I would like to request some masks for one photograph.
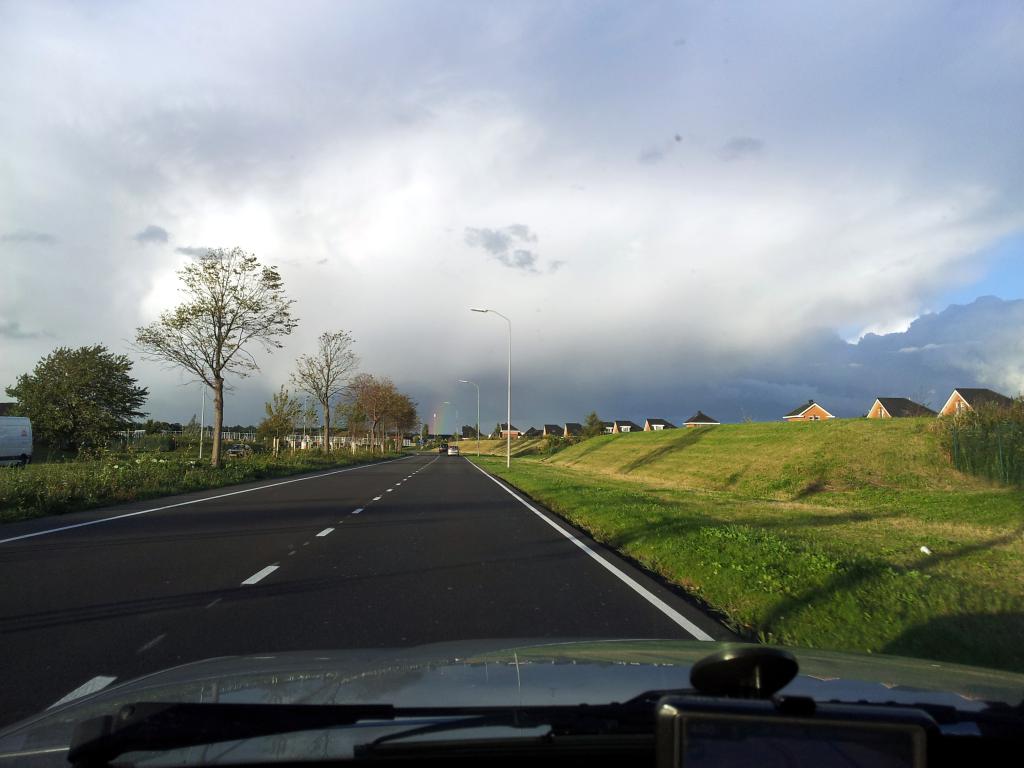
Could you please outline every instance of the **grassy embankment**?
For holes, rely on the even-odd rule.
[[[380,455],[337,453],[329,457],[314,452],[298,452],[293,455],[283,454],[278,458],[265,454],[227,460],[221,469],[212,469],[208,462],[199,462],[182,454],[153,452],[112,455],[102,459],[33,464],[23,468],[0,468],[0,522],[8,522],[149,498],[214,488],[251,481],[380,460]]]
[[[523,456],[508,472],[497,458],[482,458],[480,463],[603,541],[707,602],[743,632],[776,643],[820,648],[895,653],[1024,671],[1024,492],[955,471],[941,450],[932,419],[872,421],[862,419],[800,424],[749,424],[592,438],[549,457]]]

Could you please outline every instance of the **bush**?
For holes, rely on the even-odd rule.
[[[966,412],[939,420],[939,427],[943,445],[956,469],[968,473],[989,478],[1007,484],[1024,485],[1024,399],[1016,398],[1011,408],[983,408]]]
[[[23,471],[0,471],[0,521],[10,521],[73,511],[154,497],[201,490],[266,478],[371,461],[381,457],[364,453],[324,455],[304,453],[274,457],[268,454],[254,454],[227,462],[219,469],[212,468],[208,463],[191,460],[180,454],[102,454],[92,459],[27,466]]]

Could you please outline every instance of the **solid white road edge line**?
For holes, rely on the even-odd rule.
[[[469,462],[473,466],[545,522],[582,550],[599,564],[618,578],[671,620],[698,640],[712,642],[713,638],[689,620],[589,547],[577,537],[562,528],[512,490],[498,479],[477,465]]]
[[[271,573],[278,569],[279,565],[272,565],[264,568],[257,572],[241,583],[241,585],[252,585],[257,583]]]
[[[60,527],[12,537],[0,540],[0,544],[3,544],[44,535],[98,524],[178,507],[209,501],[271,488],[287,484],[326,477],[336,474],[377,466],[409,458],[407,455],[398,458],[372,464],[368,464],[329,471],[322,474],[282,481],[261,486],[163,506]]]
[[[52,704],[48,709],[64,704],[81,697],[103,689],[111,684],[117,678],[112,676],[106,676],[100,675],[91,679]]]
[[[335,530],[333,527],[328,527],[316,534],[317,537],[324,537],[328,535]]]

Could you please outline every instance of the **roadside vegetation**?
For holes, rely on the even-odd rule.
[[[1024,399],[1016,398],[1009,409],[997,409],[985,408],[970,411],[942,420],[940,429],[943,445],[956,468],[962,471],[995,480],[1002,483],[1024,486]]]
[[[256,453],[228,460],[218,469],[192,455],[159,452],[108,454],[91,459],[28,465],[24,468],[0,471],[0,522],[8,522],[187,492],[203,490],[258,480],[381,460],[398,454],[336,452],[330,455],[315,451],[298,451],[277,456]]]
[[[548,456],[522,455],[509,472],[498,458],[483,457],[480,463],[593,535],[708,604],[744,635],[786,645],[908,655],[1024,671],[1024,491],[956,470],[944,448],[946,437],[934,419],[854,420],[799,424],[749,424],[594,437]]]

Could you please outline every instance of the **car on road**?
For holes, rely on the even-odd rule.
[[[438,450],[439,454],[443,454],[447,453],[448,449],[448,445],[445,443],[441,443]]]
[[[243,458],[249,456],[253,453],[253,449],[249,445],[241,443],[231,445],[227,450],[226,455],[230,458]]]
[[[449,446],[447,452],[448,456],[460,456],[460,450],[458,446]]]
[[[29,418],[4,416],[0,418],[0,466],[23,466],[31,462],[32,450],[32,426]]]

